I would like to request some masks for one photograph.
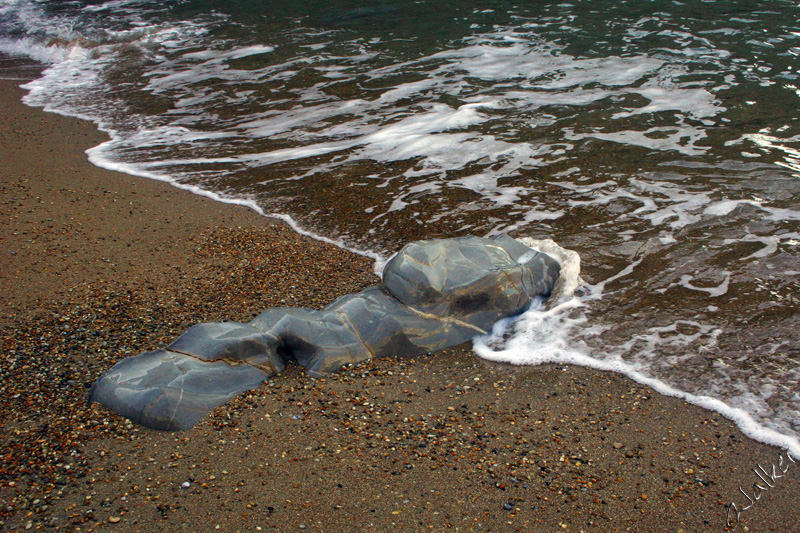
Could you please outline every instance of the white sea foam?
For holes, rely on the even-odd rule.
[[[787,138],[780,138],[767,129],[756,133],[751,133],[743,134],[739,139],[727,142],[726,145],[734,145],[749,141],[765,153],[781,153],[785,156],[783,161],[778,161],[777,164],[796,172],[795,177],[800,177],[800,147],[800,136],[795,136]]]
[[[71,53],[74,53],[72,49],[55,46],[46,46],[30,38],[16,39],[0,38],[0,51],[9,55],[16,56],[24,56],[29,57],[34,60],[46,64],[51,64],[63,61],[69,57]]]
[[[704,209],[703,214],[715,216],[724,216],[729,214],[741,205],[749,205],[761,208],[761,204],[752,200],[725,200],[711,203]]]
[[[680,280],[679,285],[685,288],[696,291],[704,292],[708,293],[710,297],[718,297],[728,293],[731,272],[727,271],[722,271],[719,273],[725,277],[718,286],[704,287],[695,285],[691,283],[694,278],[692,275],[682,275]]]
[[[539,301],[521,316],[497,323],[490,334],[474,339],[474,349],[479,356],[489,360],[520,365],[566,364],[619,373],[662,394],[676,397],[703,408],[714,411],[735,422],[742,432],[753,439],[787,449],[795,456],[800,456],[800,442],[796,435],[787,434],[788,421],[781,417],[773,421],[779,430],[764,424],[774,412],[763,403],[769,396],[769,383],[762,383],[762,395],[758,396],[744,388],[738,396],[729,391],[708,390],[721,396],[689,393],[653,376],[647,360],[657,349],[666,344],[673,344],[680,348],[690,345],[702,336],[714,336],[715,328],[695,323],[675,324],[653,328],[618,346],[610,346],[603,342],[601,352],[594,351],[585,341],[601,334],[604,328],[590,325],[584,309],[588,303],[586,298],[573,297],[547,308]],[[610,280],[590,288],[589,294],[597,298],[602,294],[603,288]],[[617,279],[630,273],[633,268],[627,268],[612,278]],[[640,351],[639,358],[629,359],[635,347]],[[687,335],[678,331],[689,326],[693,333]],[[673,358],[670,364],[680,364],[682,360]],[[684,360],[695,355],[690,353],[683,356]],[[753,413],[761,413],[758,419]]]
[[[477,339],[474,346],[476,353],[482,357],[494,361],[525,365],[554,364],[569,364],[622,374],[643,385],[647,386],[664,395],[676,397],[703,408],[717,412],[736,423],[740,430],[750,438],[786,449],[796,456],[800,455],[800,442],[797,438],[766,427],[751,415],[752,411],[730,405],[730,401],[724,401],[714,397],[687,393],[649,375],[617,356],[602,359],[591,356],[569,345],[564,339],[570,328],[577,324],[562,316],[568,306],[562,306],[548,311],[531,310],[523,316],[524,325],[517,326],[516,335],[500,347],[493,344],[503,332],[503,326],[492,332],[492,336]]]
[[[265,212],[255,199],[238,196],[229,196],[192,185],[177,182],[169,176],[165,174],[144,171],[137,166],[111,162],[102,155],[104,150],[102,144],[97,147],[87,150],[89,161],[101,168],[154,180],[167,182],[178,188],[199,196],[205,197],[221,203],[243,206],[251,209],[260,215],[281,220],[290,226],[296,233],[339,247],[352,253],[370,258],[375,262],[374,270],[379,276],[387,260],[383,255],[369,250],[356,248],[348,245],[343,241],[330,238],[305,228],[288,214]]]
[[[699,127],[683,125],[679,127],[674,126],[649,128],[645,131],[624,130],[612,132],[597,131],[585,133],[577,133],[571,130],[567,132],[566,138],[575,141],[591,138],[625,144],[639,146],[655,150],[670,150],[677,151],[686,155],[701,155],[709,149],[697,143],[706,137],[705,131]]]
[[[0,5],[0,17],[4,18],[18,29],[23,30],[25,34],[30,35],[46,34],[50,39],[55,37],[70,41],[80,36],[74,31],[74,21],[67,17],[52,17],[46,13],[41,3],[34,0],[5,0]],[[37,42],[31,38],[29,42]]]
[[[254,45],[250,46],[234,48],[229,50],[222,51],[206,50],[195,52],[187,53],[182,56],[185,59],[200,59],[205,61],[204,65],[208,65],[210,61],[217,63],[222,63],[227,60],[234,59],[238,59],[246,57],[268,53],[275,50],[275,46],[261,45]]]
[[[296,176],[299,180],[330,172],[357,161],[417,161],[403,176],[414,181],[398,188],[384,215],[414,204],[422,189],[437,194],[443,186],[470,189],[480,201],[507,207],[533,201],[525,187],[499,184],[500,179],[530,169],[556,163],[573,148],[569,143],[544,143],[502,138],[491,131],[499,113],[522,116],[521,127],[552,124],[553,118],[537,111],[540,107],[558,105],[580,107],[606,98],[634,93],[650,103],[617,114],[611,122],[637,114],[677,111],[694,120],[712,117],[724,110],[706,89],[680,87],[669,80],[683,72],[664,68],[664,61],[643,56],[578,59],[562,52],[556,45],[519,38],[520,34],[501,29],[496,32],[474,37],[467,46],[365,72],[367,77],[376,79],[396,75],[408,69],[429,68],[426,78],[399,85],[378,94],[375,99],[330,100],[317,84],[298,93],[294,108],[266,109],[259,113],[239,118],[229,130],[238,137],[231,139],[244,147],[249,139],[286,139],[295,145],[256,153],[246,150],[230,155],[170,158],[139,162],[143,169],[153,170],[177,166],[201,169],[213,164],[255,168],[317,158],[315,165]],[[273,51],[272,45],[258,45],[230,50],[193,50],[150,69],[146,90],[155,94],[190,93],[175,102],[184,117],[204,114],[219,101],[219,93],[189,89],[214,79],[232,82],[293,76],[301,66],[320,61],[322,70],[345,74],[343,68],[320,57],[295,58],[256,70],[243,71],[230,66],[230,59]],[[706,135],[700,127],[684,121],[676,127],[567,134],[566,138],[575,141],[594,138],[692,154],[707,150],[697,144]],[[458,95],[464,90],[463,74],[495,82],[490,94],[466,94],[461,105],[438,102],[438,94]],[[564,211],[532,205],[516,211],[519,220],[506,225],[505,229],[519,228],[537,221],[561,217]],[[449,179],[449,172],[477,164],[481,170],[463,178]],[[136,133],[135,146],[149,147],[145,130]],[[354,56],[345,60],[354,63],[364,60]],[[417,101],[413,107],[406,105],[408,97]],[[675,222],[679,226],[691,222],[687,219]],[[154,132],[153,145],[161,142]],[[658,212],[650,216],[657,224]]]
[[[757,235],[749,232],[740,239],[725,239],[722,243],[726,245],[737,244],[741,242],[759,242],[764,245],[762,248],[746,256],[739,258],[739,261],[745,261],[753,259],[769,257],[777,251],[779,246],[783,241],[789,244],[794,240],[800,238],[800,233],[794,232],[785,232],[778,235]]]
[[[537,251],[548,255],[556,259],[560,266],[559,277],[547,302],[547,306],[551,307],[572,300],[577,289],[584,282],[580,276],[581,261],[580,256],[577,252],[563,248],[551,239],[534,239],[527,237],[519,237],[520,242]],[[520,262],[525,262],[521,257]]]
[[[130,6],[136,6],[149,1],[147,0],[112,0],[98,4],[83,6],[82,10],[89,12],[117,11]]]

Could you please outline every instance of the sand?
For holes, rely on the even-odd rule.
[[[317,307],[376,282],[369,260],[293,233],[288,227],[243,208],[220,204],[159,183],[99,169],[89,164],[83,151],[106,139],[91,124],[25,107],[13,81],[0,81],[0,196],[3,224],[0,246],[0,378],[0,503],[0,530],[141,531],[443,531],[794,531],[800,523],[800,463],[790,464],[785,476],[774,481],[734,527],[726,528],[727,503],[748,504],[739,487],[752,493],[757,463],[769,471],[781,450],[749,440],[722,416],[661,395],[622,376],[566,366],[514,367],[479,360],[468,345],[425,357],[381,360],[315,381],[294,367],[215,411],[189,432],[167,433],[140,428],[99,406],[84,403],[90,383],[122,357],[161,346],[197,321],[246,320],[264,308],[284,305]]]

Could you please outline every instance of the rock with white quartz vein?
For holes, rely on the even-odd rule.
[[[269,309],[247,324],[233,322],[196,324],[166,348],[123,359],[93,385],[89,400],[98,402],[142,425],[163,430],[188,429],[213,408],[254,387],[269,376],[281,371],[287,362],[294,361],[314,376],[336,371],[347,364],[363,362],[375,357],[418,355],[456,345],[489,331],[496,321],[523,312],[535,297],[549,296],[559,278],[560,262],[503,234],[494,238],[469,237],[423,241],[409,244],[387,263],[382,284],[341,298],[321,310],[283,308]]]

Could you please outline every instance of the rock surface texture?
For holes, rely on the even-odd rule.
[[[549,296],[559,279],[560,263],[547,254],[537,251],[504,234],[493,238],[468,237],[414,242],[406,246],[386,264],[381,285],[339,299],[321,310],[280,308],[266,310],[248,324],[234,322],[197,324],[165,348],[123,359],[94,383],[88,401],[97,401],[124,416],[147,427],[164,430],[188,430],[208,412],[244,391],[255,388],[266,378],[281,371],[289,361],[295,361],[315,377],[376,357],[418,355],[454,346],[488,332],[496,321],[523,312],[535,298]]]

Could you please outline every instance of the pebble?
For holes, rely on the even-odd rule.
[[[470,482],[485,480],[504,492],[503,514],[494,502],[492,514],[507,518],[519,507],[518,521],[535,505],[570,506],[574,500],[589,510],[616,504],[606,487],[622,473],[608,471],[609,463],[598,457],[596,466],[588,449],[601,443],[570,422],[573,412],[560,401],[545,403],[534,411],[525,395],[537,389],[515,382],[515,374],[459,353],[440,357],[453,360],[445,375],[425,358],[379,362],[314,381],[291,367],[264,387],[236,399],[220,410],[229,413],[228,419],[209,417],[198,431],[260,444],[247,417],[273,419],[268,431],[289,450],[293,442],[305,444],[306,433],[333,428],[326,445],[298,447],[277,464],[262,450],[252,455],[270,460],[263,479],[278,478],[284,468],[294,468],[315,455],[336,472],[338,461],[370,460],[397,476],[425,475],[429,466],[465,470],[477,464]],[[0,400],[0,408],[12,407],[20,433],[0,442],[13,448],[11,476],[31,482],[32,474],[23,473],[23,468],[34,470],[43,485],[32,492],[45,503],[43,479],[75,492],[95,456],[72,455],[85,441],[110,437],[126,441],[134,437],[131,427],[97,406],[85,407],[86,385],[118,359],[122,345],[136,351],[174,337],[195,321],[244,318],[233,310],[243,300],[252,301],[254,310],[273,304],[281,289],[255,287],[265,293],[260,297],[247,279],[258,285],[254,264],[292,277],[292,264],[252,258],[226,274],[197,282],[188,293],[201,296],[177,302],[164,287],[155,289],[155,297],[143,300],[129,294],[99,291],[90,304],[78,304],[62,310],[60,318],[19,325],[9,340],[10,356],[0,364],[1,376],[10,386],[10,393]],[[198,479],[198,492],[208,483],[223,494],[242,472],[242,480],[262,479],[230,461],[224,469],[183,474],[182,478]],[[297,305],[320,307],[339,294],[357,292],[358,286],[345,291],[329,287],[299,284]],[[238,258],[250,246],[256,257],[261,247],[273,246],[257,232],[243,235],[231,234],[229,243],[209,248],[212,253],[235,249],[229,257]],[[143,448],[133,471],[158,471],[170,459],[164,452]],[[599,416],[589,413],[602,436],[622,425],[623,415],[617,412]],[[173,496],[155,486],[130,494],[131,502],[153,495],[154,505],[162,505]],[[655,441],[650,436],[632,437],[619,430],[616,437],[634,443]],[[341,265],[341,261],[323,260],[299,270]],[[294,414],[300,421],[287,428],[280,417]],[[406,463],[381,463],[379,457],[403,458]],[[31,505],[26,502],[7,512],[24,513]],[[648,497],[640,491],[626,493],[640,502]],[[494,398],[497,390],[510,390],[501,403]],[[62,354],[81,352],[91,357],[70,359]],[[135,520],[138,512],[133,505],[125,521]],[[589,498],[596,495],[610,503],[594,504]],[[122,518],[112,515],[106,522],[116,525]],[[625,448],[625,443],[611,441],[614,450]],[[611,465],[616,469],[619,457],[612,453]],[[341,276],[350,277],[353,271],[343,267]],[[226,446],[236,450],[236,439],[230,439]],[[161,302],[156,310],[148,308],[152,301]],[[36,458],[30,465],[17,458]],[[183,481],[180,487],[191,488],[192,481]],[[35,376],[44,373],[43,387]],[[418,401],[421,392],[430,400]],[[157,320],[168,315],[169,324]],[[147,454],[159,452],[150,462]],[[318,271],[307,275],[324,278]],[[71,322],[66,330],[60,320]],[[666,449],[677,454],[678,447]]]
[[[76,487],[87,474],[92,457],[82,455],[85,442],[112,437],[128,440],[140,430],[96,404],[86,405],[87,392],[93,381],[123,356],[164,344],[192,325],[202,321],[227,319],[244,320],[267,307],[274,307],[286,293],[284,285],[266,283],[264,279],[276,276],[295,288],[293,305],[321,308],[342,294],[353,293],[376,283],[370,260],[327,245],[311,243],[279,225],[249,228],[221,229],[197,239],[191,261],[204,263],[202,276],[195,276],[184,285],[142,285],[136,280],[96,279],[70,293],[68,300],[43,304],[35,314],[4,317],[12,325],[0,331],[5,356],[0,361],[0,381],[5,388],[0,400],[0,411],[13,420],[14,431],[0,435],[0,447],[4,452],[3,476],[10,493],[0,512],[0,521],[45,507],[41,496],[55,487]],[[309,279],[326,280],[322,286],[305,282]],[[28,487],[30,498],[23,494],[22,487]],[[23,529],[27,522],[21,520],[16,528]],[[300,253],[301,246],[313,251]]]

